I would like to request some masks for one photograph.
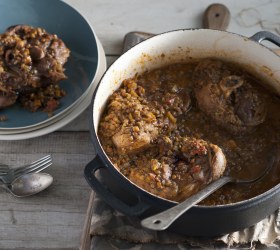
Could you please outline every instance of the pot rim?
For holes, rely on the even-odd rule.
[[[229,34],[233,36],[239,37],[239,39],[243,39],[248,42],[252,42],[259,45],[261,49],[265,49],[271,53],[275,56],[280,57],[280,55],[277,54],[270,48],[257,41],[253,40],[246,36],[232,32],[219,30],[199,28],[187,28],[185,29],[177,29],[164,32],[157,34],[146,39],[134,45],[117,58],[107,69],[102,76],[95,89],[90,106],[90,112],[89,127],[92,141],[96,150],[96,155],[100,157],[103,162],[105,167],[110,171],[116,174],[124,179],[130,186],[135,191],[139,194],[139,191],[146,199],[151,200],[158,199],[158,202],[162,202],[168,204],[176,205],[181,202],[178,202],[166,199],[151,193],[146,190],[135,184],[129,179],[120,172],[116,168],[107,155],[103,149],[98,136],[95,129],[94,120],[94,111],[95,101],[101,82],[103,82],[104,78],[114,65],[122,58],[128,53],[140,44],[149,42],[149,40],[172,33],[195,31],[203,32],[203,31]],[[238,209],[240,207],[249,206],[249,205],[264,199],[267,197],[271,196],[275,193],[280,192],[280,183],[266,191],[258,195],[248,199],[233,203],[217,205],[209,206],[211,205],[194,205],[193,208],[205,209],[209,210],[210,209],[216,210],[217,209],[230,209],[234,208]]]

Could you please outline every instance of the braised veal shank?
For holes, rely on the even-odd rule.
[[[176,64],[150,71],[123,81],[122,85],[109,99],[105,110],[101,118],[98,134],[103,148],[117,169],[134,183],[153,194],[169,200],[179,201],[183,200],[225,174],[230,174],[240,178],[249,178],[253,172],[261,169],[267,158],[266,153],[270,144],[280,140],[280,117],[277,107],[279,108],[279,99],[270,95],[253,76],[238,66],[215,59],[204,59],[198,61]],[[264,180],[246,187],[228,185],[217,191],[204,201],[205,204],[221,204],[230,203],[249,198],[272,187],[279,180],[268,176],[269,181]]]
[[[41,108],[48,112],[54,111],[58,105],[58,100],[66,93],[57,85],[60,81],[66,78],[64,71],[64,66],[70,54],[69,49],[65,46],[64,42],[55,35],[47,33],[43,28],[36,28],[26,25],[17,25],[8,28],[5,33],[0,34],[0,108],[5,108],[11,106],[18,100],[23,106],[32,111],[36,111],[37,109]]]

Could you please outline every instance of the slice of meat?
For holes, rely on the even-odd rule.
[[[212,180],[216,180],[222,176],[225,170],[226,166],[226,158],[221,149],[221,148],[216,145],[212,144],[210,144],[210,150],[212,151],[213,155],[212,154],[210,158],[210,162],[211,170]]]
[[[47,78],[49,83],[53,82],[56,83],[66,78],[66,77],[62,70],[59,70],[61,67],[54,58],[50,58],[46,57],[38,61],[36,67],[38,72],[42,78]],[[45,80],[42,82],[46,82]]]
[[[176,200],[181,201],[194,194],[206,186],[211,182],[216,180],[222,176],[226,168],[226,160],[225,156],[220,148],[216,145],[207,142],[203,140],[188,137],[184,137],[179,139],[180,149],[176,153],[178,158],[180,159],[176,164],[176,165],[172,172],[173,180],[177,183],[179,187],[179,191],[176,197]]]
[[[66,46],[62,40],[57,37],[57,35],[48,33],[43,29],[39,27],[38,28],[26,25],[16,25],[8,28],[4,33],[0,34],[0,81],[1,87],[11,93],[15,92],[17,97],[19,96],[31,93],[36,93],[40,88],[44,88],[53,85],[57,85],[62,80],[66,78],[64,66],[70,54],[70,50]],[[8,102],[6,97],[11,95],[2,94],[0,107],[4,108],[13,104],[16,98],[14,95]]]
[[[182,146],[180,150],[181,158],[185,160],[189,163],[189,172],[193,175],[194,179],[201,180],[205,185],[212,181],[218,179],[224,173],[226,166],[226,160],[225,156],[220,148],[216,145],[207,142],[201,139],[192,138],[188,137],[184,137],[182,140]]]
[[[225,99],[218,85],[212,84],[210,83],[200,88],[195,90],[195,95],[199,108],[208,116],[219,126],[224,128],[228,131],[233,134],[237,134],[246,132],[247,128],[236,114],[235,114],[233,106],[227,104],[227,99]]]
[[[22,40],[20,41],[26,44],[23,46],[29,50],[29,54],[33,60],[37,61],[40,60],[46,56],[50,58],[54,58],[60,65],[64,65],[68,58],[70,53],[69,49],[65,46],[64,42],[55,35],[47,33],[44,29],[38,28],[34,28],[30,26],[26,25],[16,25],[8,28],[5,34],[9,36],[13,37],[17,40]]]
[[[112,138],[113,142],[117,148],[118,152],[122,154],[133,154],[138,153],[146,149],[150,146],[151,141],[151,137],[150,134],[144,132],[140,133],[138,137],[136,138],[133,137],[130,129],[129,128],[125,129],[125,130],[117,132]]]
[[[49,50],[54,51],[54,55],[53,55],[55,59],[60,65],[64,65],[66,62],[69,56],[69,50],[65,45],[63,41],[59,39],[53,39],[53,40],[49,48]]]
[[[264,98],[263,98],[252,88],[248,88],[244,91],[241,91],[236,97],[234,108],[236,114],[242,122],[248,126],[256,126],[264,122],[267,112],[266,104]]]
[[[152,142],[157,138],[158,134],[158,129],[153,123],[149,123],[151,119],[148,117],[145,122],[143,120],[141,127],[137,127],[136,131],[134,126],[126,126],[120,129],[121,130],[114,135],[113,135],[112,139],[114,144],[117,148],[118,152],[122,154],[136,154],[141,152],[145,150],[150,147]],[[151,114],[149,111],[147,114]]]
[[[213,144],[203,140],[185,136],[183,137],[177,135],[175,139],[171,140],[172,134],[171,137],[165,136],[158,140],[158,145],[160,157],[165,157],[171,159],[177,159],[177,161],[169,163],[171,173],[169,174],[171,180],[178,184],[178,191],[176,195],[172,196],[172,199],[179,201],[183,200],[197,192],[214,180],[216,180],[222,176],[226,168],[227,163],[226,158],[221,148]]]
[[[266,116],[266,107],[265,100],[262,94],[252,87],[251,83],[243,77],[236,75],[228,69],[220,61],[210,60],[205,60],[198,64],[194,74],[195,90],[195,95],[199,108],[207,115],[218,125],[224,128],[234,135],[244,134],[251,131],[256,126],[264,121]]]

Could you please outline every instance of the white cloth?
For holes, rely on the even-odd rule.
[[[141,250],[148,249],[157,249],[161,250],[166,249],[188,249],[191,247],[200,247],[208,249],[228,248],[232,246],[237,247],[243,246],[250,249],[254,249],[256,245],[260,245],[268,247],[270,249],[280,249],[280,242],[276,242],[280,239],[280,227],[278,227],[279,222],[277,221],[279,211],[277,211],[252,227],[244,229],[244,230],[227,234],[221,237],[211,238],[203,238],[190,237],[179,235],[166,231],[154,231],[142,228],[139,219],[135,217],[128,217],[116,211],[106,204],[96,195],[93,206],[93,214],[91,224],[91,232],[92,240],[91,249],[137,249]]]

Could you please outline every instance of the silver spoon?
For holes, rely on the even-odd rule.
[[[207,186],[195,194],[188,198],[182,202],[162,212],[146,218],[141,221],[141,225],[146,228],[154,230],[164,230],[168,228],[172,223],[184,213],[218,189],[227,183],[249,184],[258,181],[264,177],[271,169],[279,163],[279,148],[275,147],[271,152],[270,150],[269,159],[267,165],[263,171],[255,177],[249,180],[243,180],[239,179],[229,176],[224,176],[217,180],[211,183]]]
[[[17,197],[24,197],[36,194],[37,193],[42,191],[51,185],[53,181],[53,177],[50,175],[46,173],[29,173],[21,176],[17,178],[10,184],[2,184],[1,186]]]

